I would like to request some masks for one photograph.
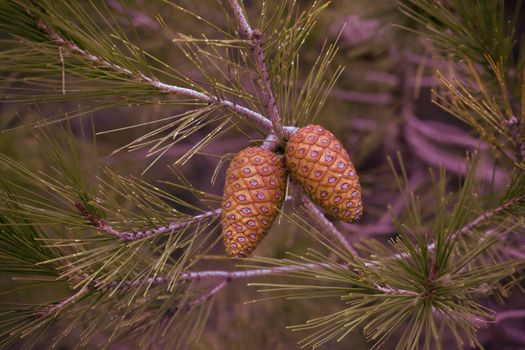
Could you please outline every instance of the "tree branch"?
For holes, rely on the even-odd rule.
[[[243,36],[247,39],[252,40],[253,44],[252,50],[257,70],[262,87],[264,102],[275,133],[280,141],[284,140],[285,134],[281,121],[277,107],[274,93],[272,88],[270,79],[265,61],[265,56],[263,47],[262,34],[259,29],[252,29],[246,18],[238,1],[236,0],[229,0],[230,5],[236,18]]]
[[[140,72],[134,72],[130,70],[91,53],[79,47],[79,46],[63,37],[46,23],[40,19],[32,15],[40,29],[44,32],[59,46],[70,52],[80,56],[86,60],[95,64],[126,76],[138,82],[146,84],[156,89],[169,94],[186,96],[210,104],[215,104],[226,107],[247,118],[255,122],[267,130],[272,130],[272,122],[262,115],[248,108],[239,105],[234,102],[205,94],[201,92],[187,88],[167,84],[160,81],[156,78],[147,76]]]
[[[298,272],[314,268],[330,267],[330,264],[319,264],[307,263],[309,264],[283,266],[255,269],[231,271],[218,270],[191,271],[182,273],[179,277],[179,280],[184,281],[188,281],[193,280],[198,281],[212,279],[221,279],[228,281],[240,279],[244,279],[262,276],[278,275],[290,272]],[[170,279],[162,276],[157,276],[138,280],[112,281],[112,282],[101,287],[102,288],[114,288],[122,284],[129,287],[135,287],[141,285],[159,285],[169,283]],[[89,277],[87,274],[82,277],[78,277],[73,279],[77,282]],[[95,287],[100,287],[100,283],[93,281],[92,285]]]
[[[325,217],[325,216],[311,200],[306,197],[303,202],[302,208],[304,208],[306,214],[307,214],[313,219],[315,223],[327,229],[329,233],[335,237],[351,254],[355,256],[359,256],[358,252],[355,249],[339,230],[335,226],[332,222]]]
[[[204,303],[218,293],[228,284],[229,280],[224,280],[221,282],[213,288],[196,299],[193,300],[189,302],[186,306],[187,308],[191,308],[199,305]]]
[[[325,217],[325,216],[311,200],[307,198],[299,184],[291,182],[293,194],[293,199],[296,206],[312,219],[314,224],[319,227],[319,226],[325,229],[339,241],[351,254],[355,256],[359,256],[358,252],[355,249],[339,230],[335,226],[332,222]]]
[[[182,280],[198,280],[218,278],[222,279],[231,280],[250,278],[260,276],[277,275],[289,272],[298,272],[313,268],[326,267],[330,265],[326,264],[310,264],[281,266],[270,268],[253,269],[249,270],[231,271],[214,270],[190,272],[183,273],[180,278]]]
[[[521,198],[512,198],[497,207],[484,212],[474,219],[462,227],[452,234],[451,238],[452,240],[456,239],[460,236],[470,231],[485,221],[490,219],[501,212],[507,209],[518,202]],[[393,260],[405,258],[408,258],[410,255],[406,253],[401,253],[390,256],[386,259]],[[435,243],[431,243],[426,247],[430,250],[433,250],[435,247]],[[370,261],[366,264],[373,265],[377,265],[377,262],[373,261]]]
[[[88,288],[87,287],[83,287],[75,293],[74,294],[58,303],[45,307],[45,308],[36,314],[41,317],[48,317],[64,308],[70,304],[74,303],[77,299],[84,295],[88,290]]]
[[[493,217],[503,211],[507,209],[518,202],[519,202],[520,198],[513,198],[508,200],[497,207],[486,211],[464,226],[453,234],[453,239],[454,239],[470,231],[483,222]]]
[[[176,231],[208,219],[213,219],[219,216],[221,212],[221,209],[217,209],[203,213],[204,214],[197,215],[187,220],[178,222],[174,222],[168,225],[140,231],[121,231],[117,230],[110,225],[103,219],[97,218],[88,212],[82,203],[76,203],[75,205],[80,214],[92,225],[101,231],[111,235],[123,241],[132,241],[154,236],[168,232]]]
[[[238,1],[236,0],[229,0],[229,3],[232,9],[238,23],[243,36],[247,39],[251,39],[253,34],[253,31],[247,20],[241,7]]]
[[[253,44],[254,42],[253,52],[257,69],[263,88],[263,95],[268,115],[272,123],[275,133],[280,140],[283,140],[285,134],[281,122],[275,98],[267,68],[265,62],[265,57],[262,40],[262,33],[257,29],[255,29],[252,34]]]
[[[321,263],[318,264],[307,263],[308,264],[281,266],[265,268],[235,271],[214,270],[194,271],[184,272],[179,277],[181,281],[189,280],[222,279],[226,281],[264,276],[271,276],[283,274],[291,272],[299,272],[311,269],[329,267],[333,265]],[[493,217],[518,202],[520,198],[513,198],[497,207],[483,213],[462,227],[453,234],[454,239],[458,236],[466,233],[483,222]],[[169,279],[165,277],[154,277],[141,280],[125,282],[119,281],[115,281],[106,286],[111,288],[123,283],[129,286],[136,286],[140,284],[150,284],[154,285],[167,283]],[[391,293],[403,295],[413,295],[411,291],[407,291],[391,288],[387,286],[383,287],[376,285],[376,289],[385,293]],[[394,260],[408,258],[410,254],[404,253],[389,256],[386,260]],[[382,262],[375,260],[364,260],[365,266],[372,267],[380,265]],[[69,298],[53,307],[60,307],[61,303],[65,305],[74,301],[74,300],[82,294]],[[432,243],[428,245],[428,250],[433,250],[436,243]],[[221,290],[225,285],[217,286],[217,290],[212,295]],[[348,268],[348,265],[340,265],[343,267]],[[355,250],[350,244],[350,249]],[[324,216],[319,212],[320,216]]]
[[[389,295],[398,295],[413,296],[417,296],[420,294],[419,293],[412,291],[401,289],[395,288],[388,286],[383,287],[377,284],[373,285],[377,290]]]

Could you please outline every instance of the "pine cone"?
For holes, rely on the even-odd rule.
[[[286,162],[291,175],[303,188],[306,194],[317,204],[328,211],[331,215],[345,222],[353,222],[358,220],[362,213],[361,188],[357,174],[348,154],[340,142],[331,132],[318,125],[309,125],[297,130],[291,137],[286,146]]]
[[[248,147],[237,154],[231,162],[227,171],[222,204],[222,234],[228,257],[245,257],[251,253],[269,230],[276,216],[284,198],[284,193],[286,181],[286,175],[284,157],[271,151],[255,147]]]

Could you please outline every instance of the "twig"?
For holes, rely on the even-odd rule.
[[[265,61],[265,56],[263,47],[262,32],[258,29],[252,29],[246,18],[238,1],[236,0],[229,0],[230,5],[236,18],[243,36],[247,39],[252,40],[253,44],[252,50],[257,70],[262,86],[262,91],[265,105],[275,133],[280,142],[284,140],[285,133],[282,125],[277,107],[275,98],[267,68]]]
[[[314,222],[318,226],[320,226],[325,229],[339,241],[351,254],[355,256],[359,256],[358,252],[355,249],[339,230],[335,226],[331,221],[327,219],[324,215],[312,201],[308,198],[306,196],[299,185],[292,181],[291,183],[293,194],[294,201],[299,208],[299,209],[304,211]]]
[[[69,51],[82,57],[86,60],[106,68],[124,75],[138,82],[145,83],[156,89],[170,94],[186,96],[210,104],[215,104],[226,107],[251,120],[268,130],[272,130],[272,122],[264,116],[248,108],[241,106],[234,102],[213,96],[194,90],[164,83],[153,77],[149,77],[140,72],[134,72],[126,68],[106,60],[83,49],[74,43],[64,38],[57,32],[39,18],[35,18],[37,24],[39,28],[49,35],[50,38],[59,46]]]
[[[165,315],[169,318],[177,313],[179,310],[188,311],[195,307],[200,305],[206,302],[219,292],[228,284],[229,280],[224,280],[218,284],[207,292],[203,294],[197,298],[187,302],[184,304],[170,308],[166,310]]]
[[[77,299],[84,295],[88,290],[88,288],[84,286],[83,288],[78,291],[74,294],[58,303],[48,306],[39,312],[38,313],[39,316],[43,317],[47,317],[64,308],[70,304],[74,303]]]
[[[228,284],[229,280],[223,280],[214,287],[208,291],[197,298],[189,301],[181,305],[170,308],[165,311],[165,315],[169,317],[168,318],[176,314],[179,310],[187,311],[191,310],[191,309],[204,303],[211,299],[212,297],[218,293]]]
[[[459,236],[464,234],[470,231],[483,222],[491,218],[515,204],[520,201],[520,198],[513,198],[503,203],[497,207],[487,211],[483,213],[454,233],[452,237],[455,239]]]
[[[298,272],[316,268],[329,267],[333,265],[319,263],[321,264],[306,263],[308,264],[297,265],[281,266],[265,268],[233,271],[217,270],[191,271],[182,273],[178,279],[182,281],[198,281],[212,279],[223,279],[227,281],[257,277],[262,276],[278,275],[289,272]],[[160,285],[169,283],[170,278],[161,276],[135,280],[113,281],[107,284],[104,284],[98,281],[92,281],[91,285],[96,288],[100,288],[105,289],[110,288],[115,288],[120,285],[131,287],[136,287],[140,285]],[[90,276],[86,274],[73,278],[73,281],[80,282]]]
[[[412,291],[401,289],[395,288],[388,286],[383,287],[375,283],[374,287],[378,290],[386,294],[393,295],[400,295],[413,296],[417,296],[420,294],[419,293]]]
[[[313,268],[326,267],[331,265],[322,264],[310,264],[296,265],[237,271],[229,271],[217,270],[186,272],[180,275],[180,280],[198,280],[216,278],[230,280],[257,277],[258,276],[277,275],[288,272],[298,272]],[[462,227],[453,234],[453,239],[468,232],[485,221],[493,217],[518,202],[520,198],[513,198],[497,207],[483,213]],[[339,231],[324,216],[311,201],[303,197],[301,205],[309,205],[308,213],[320,221],[329,228],[330,232],[353,254],[358,256],[357,252]],[[152,284],[161,284],[165,283],[169,280],[164,277],[155,277],[144,280],[128,282],[124,284],[135,286],[141,283]],[[172,229],[179,229],[195,223],[197,216],[192,219],[184,222],[175,223],[171,225]],[[198,219],[202,220],[219,214],[221,210],[216,210],[200,215]],[[410,254],[404,253],[389,256],[386,260],[392,260],[408,258]],[[371,267],[376,266],[381,264],[381,262],[372,260],[365,260],[365,265]],[[122,282],[114,281],[108,287],[114,287]],[[433,250],[436,243],[432,243],[428,245],[428,250]]]
[[[176,231],[208,219],[213,219],[219,216],[221,212],[221,209],[212,210],[199,215],[197,215],[187,220],[178,222],[174,222],[168,225],[140,231],[120,231],[115,229],[104,220],[96,217],[89,213],[82,203],[76,203],[75,205],[80,214],[92,225],[101,231],[109,234],[123,241],[132,241],[154,236],[157,235],[168,232]]]
[[[327,219],[324,215],[318,208],[311,200],[306,198],[303,204],[303,206],[308,214],[318,223],[327,229],[329,233],[333,235],[351,254],[355,256],[359,256],[358,252],[355,249],[339,230],[335,226],[331,221]]]
[[[190,272],[183,273],[180,277],[181,280],[200,280],[213,278],[217,278],[229,280],[243,279],[261,276],[276,275],[289,272],[300,272],[309,269],[330,266],[327,264],[316,264],[308,263],[310,264],[281,266],[270,268],[253,269],[249,270],[231,271],[214,270]]]
[[[488,220],[503,211],[507,209],[511,206],[519,202],[520,198],[513,198],[494,208],[489,210],[483,213],[462,227],[452,234],[451,239],[454,240],[460,236],[467,233],[485,221]],[[401,253],[390,256],[386,260],[393,260],[409,258],[411,256],[407,253]],[[427,250],[431,250],[435,249],[435,243],[432,243],[427,246]],[[378,262],[372,261],[368,261],[367,265],[371,266],[373,265],[377,265]]]
[[[191,308],[199,305],[202,304],[207,301],[212,297],[222,290],[228,283],[229,282],[228,280],[224,280],[217,285],[209,291],[205,293],[199,297],[189,302],[186,306],[187,308]]]
[[[263,88],[263,95],[268,115],[273,125],[274,130],[279,140],[283,140],[285,134],[281,122],[273,90],[271,86],[270,78],[268,72],[265,62],[265,56],[262,44],[262,33],[257,29],[255,29],[252,34],[253,44],[254,42],[253,52],[257,68]]]
[[[332,265],[320,263],[319,264],[307,263],[309,264],[281,266],[257,269],[235,271],[213,270],[185,272],[180,275],[180,280],[223,279],[227,281],[239,279],[251,278],[261,276],[279,275],[284,273],[293,272],[300,272],[306,270],[333,266]],[[453,234],[454,239],[461,235],[466,233],[483,222],[493,217],[518,202],[519,198],[514,198],[493,209],[486,211],[462,227]],[[119,281],[115,281],[108,285],[108,287],[115,287],[122,283],[131,286],[136,286],[140,284],[162,284],[166,283],[170,280],[165,277],[154,277],[143,280],[125,282]],[[388,257],[387,260],[393,260],[409,258],[411,256],[405,252]],[[364,260],[365,266],[372,267],[382,264],[382,262],[374,260]],[[385,292],[389,291],[387,287],[376,286],[381,291]],[[429,251],[435,249],[435,243],[428,244]],[[339,238],[346,240],[339,232]],[[348,268],[348,265],[341,265],[341,267]],[[351,250],[355,250],[352,246],[348,244]],[[319,216],[324,217],[320,211]],[[225,286],[220,286],[221,289]],[[401,294],[405,292],[401,291]]]
[[[330,264],[318,263],[320,264],[308,263],[307,264],[282,266],[256,269],[242,270],[235,271],[213,270],[189,272],[182,273],[179,280],[186,281],[198,281],[214,279],[219,279],[223,281],[207,293],[197,299],[192,303],[199,304],[220,291],[229,282],[233,280],[246,279],[263,276],[274,276],[292,272],[300,272],[310,269],[329,268],[334,265]],[[162,277],[156,277],[143,280],[126,282],[115,281],[105,287],[112,288],[119,284],[124,284],[130,286],[136,286],[140,284],[147,284],[157,285],[167,283],[170,279]],[[417,292],[400,289],[387,286],[382,286],[375,284],[374,286],[377,290],[387,294],[412,295],[418,295]],[[339,267],[347,269],[350,266],[342,263]]]
[[[229,0],[229,3],[232,8],[234,15],[235,16],[238,23],[241,31],[244,38],[249,39],[251,39],[252,35],[253,35],[253,31],[246,18],[238,1],[236,0]]]
[[[277,144],[278,144],[278,140],[277,136],[273,133],[270,133],[266,138],[260,147],[260,148],[268,150],[273,150],[275,149]]]

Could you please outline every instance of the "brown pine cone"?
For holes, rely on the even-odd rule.
[[[283,201],[286,182],[286,175],[284,157],[271,151],[255,147],[248,147],[237,154],[231,162],[227,171],[222,204],[222,236],[226,247],[227,255],[231,257],[245,257],[251,253],[269,230]]]
[[[317,204],[328,211],[331,215],[345,222],[353,222],[358,220],[362,213],[361,188],[357,174],[348,154],[340,142],[331,132],[318,125],[309,125],[297,130],[291,137],[286,146],[286,162],[291,175],[295,181],[301,184],[306,194]]]

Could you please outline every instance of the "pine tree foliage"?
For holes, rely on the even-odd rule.
[[[448,111],[475,128],[493,146],[523,169],[523,162],[525,151],[522,141],[525,134],[523,127],[524,108],[525,55],[521,44],[519,54],[515,56],[516,40],[515,31],[517,18],[523,9],[521,0],[513,4],[502,1],[491,1],[469,2],[455,1],[444,3],[429,1],[409,1],[401,3],[401,9],[414,19],[426,25],[431,39],[435,42],[438,49],[446,50],[445,54],[452,58],[459,64],[457,68],[462,74],[464,81],[453,75],[449,77],[442,74],[440,78],[448,92],[438,95],[438,104]],[[512,7],[513,18],[508,21],[505,15],[505,6]],[[477,23],[481,17],[485,21],[482,27]]]
[[[519,216],[501,219],[506,212],[516,210],[517,215],[522,215],[524,202],[513,199],[500,204],[488,215],[483,213],[483,208],[477,207],[476,181],[472,169],[456,195],[446,193],[446,174],[442,172],[433,185],[438,204],[433,210],[431,222],[427,222],[430,213],[425,213],[421,205],[420,198],[413,193],[407,198],[408,216],[399,227],[399,235],[388,248],[378,242],[368,241],[363,249],[369,252],[370,259],[363,259],[345,254],[326,241],[322,233],[314,230],[312,234],[336,256],[340,257],[340,262],[333,262],[329,255],[312,249],[304,256],[295,256],[287,260],[261,259],[256,261],[272,266],[305,266],[304,270],[292,272],[286,275],[304,281],[296,283],[252,283],[263,292],[277,293],[281,297],[290,299],[303,298],[336,298],[342,302],[340,311],[311,319],[304,324],[289,327],[293,330],[311,332],[300,344],[316,348],[334,338],[339,341],[358,327],[363,327],[365,336],[374,343],[374,348],[379,347],[395,332],[402,327],[402,333],[397,348],[418,349],[439,345],[443,331],[453,332],[458,348],[466,343],[475,346],[482,346],[476,341],[475,332],[482,322],[487,322],[492,316],[489,310],[476,302],[476,297],[499,293],[504,294],[516,281],[505,279],[523,266],[521,262],[504,256],[497,242],[520,224]],[[485,225],[492,227],[490,231],[481,230],[473,224],[483,220]],[[290,218],[301,224],[300,215]]]
[[[74,337],[76,347],[108,348],[121,339],[139,348],[165,349],[198,348],[219,293],[235,280],[247,280],[261,294],[257,301],[291,303],[312,300],[312,313],[288,329],[301,334],[300,346],[316,348],[346,341],[360,330],[373,348],[385,347],[392,338],[396,349],[447,349],[447,336],[458,349],[467,346],[483,347],[476,332],[496,317],[484,302],[492,297],[502,301],[520,288],[525,260],[514,247],[523,243],[525,208],[525,49],[514,33],[522,2],[402,0],[397,7],[390,3],[380,10],[402,22],[403,33],[428,38],[437,64],[434,103],[477,131],[480,139],[465,135],[462,145],[473,139],[479,151],[460,158],[463,171],[459,176],[437,166],[422,172],[428,186],[411,189],[412,176],[401,153],[377,174],[364,175],[365,187],[380,187],[383,179],[398,189],[401,211],[393,211],[392,234],[388,242],[363,236],[349,241],[339,226],[318,210],[291,179],[287,186],[287,200],[274,230],[284,234],[296,230],[309,237],[308,246],[264,257],[260,255],[232,264],[217,255],[221,195],[195,186],[196,180],[184,172],[197,157],[217,158],[217,166],[209,182],[216,182],[232,154],[225,151],[215,155],[206,147],[237,134],[256,145],[282,146],[295,127],[326,120],[327,99],[339,92],[334,87],[345,71],[338,64],[339,44],[346,32],[338,27],[332,43],[323,38],[314,58],[304,56],[324,15],[339,5],[323,1],[263,1],[246,7],[238,0],[208,0],[193,4],[167,0],[151,3],[156,15],[153,24],[175,53],[167,56],[152,49],[137,24],[135,6],[117,1],[10,0],[0,1],[0,79],[3,105],[23,106],[3,114],[0,162],[0,272],[9,280],[7,289],[0,290],[0,349],[34,348],[53,333],[52,346]],[[151,181],[100,160],[100,154],[134,152],[142,175],[160,165],[180,145],[185,149],[169,162],[170,180]],[[119,110],[133,111],[158,106],[171,107],[169,114],[125,119],[124,124],[98,131],[93,115]],[[396,112],[404,122],[417,125],[408,88],[407,63],[395,68],[400,87]],[[383,140],[385,130],[369,130],[356,154],[358,161]],[[129,133],[133,138],[106,152],[99,144],[100,138]],[[14,150],[16,141],[8,137],[18,131],[37,144]],[[479,175],[486,166],[482,141],[490,145],[491,175]],[[222,263],[230,264],[227,270],[205,270]],[[370,205],[373,218],[385,210]],[[507,182],[503,191],[496,183],[503,177]]]

